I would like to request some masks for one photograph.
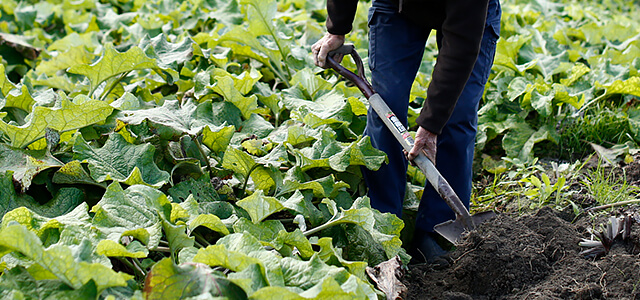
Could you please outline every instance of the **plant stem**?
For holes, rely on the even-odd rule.
[[[100,100],[102,101],[106,100],[105,99],[117,85],[120,81],[126,77],[131,71],[129,71],[122,74],[113,82],[108,90],[101,95]]]
[[[593,207],[584,210],[587,211],[596,211],[603,210],[609,208],[620,206],[628,205],[629,204],[640,203],[640,199],[634,199],[636,200],[631,200],[618,202],[604,205]]]
[[[245,178],[242,188],[242,190],[245,196],[246,196],[246,187],[251,174],[260,164],[254,164],[248,172]]]
[[[140,278],[144,278],[145,277],[145,273],[138,267],[140,266],[135,266],[134,263],[123,257],[116,257],[116,259],[117,259],[128,267],[133,270],[136,276]]]
[[[192,137],[192,138],[198,149],[200,154],[201,154],[205,161],[205,163],[209,172],[209,175],[211,179],[213,176],[213,171],[212,169],[207,155],[205,154],[201,144],[198,139],[198,135]]]

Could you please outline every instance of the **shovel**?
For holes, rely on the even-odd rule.
[[[327,60],[327,65],[336,71],[341,75],[354,83],[368,99],[370,105],[406,151],[409,152],[412,148],[414,143],[413,139],[405,127],[387,105],[380,95],[376,93],[364,75],[364,69],[362,61],[352,44],[346,44],[340,48],[329,53]],[[427,179],[441,197],[454,212],[456,216],[455,220],[451,220],[435,225],[434,230],[454,245],[458,245],[460,238],[465,231],[471,231],[479,224],[495,216],[495,212],[491,211],[487,211],[471,215],[444,177],[440,173],[435,166],[424,153],[420,153],[413,161],[422,171],[426,175]],[[355,62],[357,67],[357,75],[347,69],[338,63],[332,58],[334,54],[351,55]]]

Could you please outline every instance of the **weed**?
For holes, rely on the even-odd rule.
[[[600,161],[595,169],[587,171],[581,183],[586,187],[589,192],[596,200],[600,205],[610,204],[635,199],[634,195],[639,191],[638,187],[630,185],[627,181],[623,170],[619,176],[611,169],[604,167],[601,161]]]

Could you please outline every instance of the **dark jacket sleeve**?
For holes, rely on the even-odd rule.
[[[416,121],[419,125],[436,134],[440,134],[451,115],[469,77],[472,71],[479,52],[485,25],[488,4],[488,0],[446,0],[445,8],[446,14],[439,34],[443,34],[438,55],[432,76],[432,80],[427,91],[427,98],[419,116]]]
[[[332,34],[339,35],[344,35],[348,33],[352,30],[352,25],[355,15],[358,3],[358,0],[327,0],[327,9],[328,17],[326,23],[327,31]]]

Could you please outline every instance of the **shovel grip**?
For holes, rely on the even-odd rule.
[[[365,77],[364,66],[362,60],[352,44],[344,44],[339,48],[328,53],[327,60],[327,65],[356,85],[367,98],[371,97],[375,93],[371,85]],[[357,74],[349,70],[333,59],[336,54],[351,55],[357,67]]]

